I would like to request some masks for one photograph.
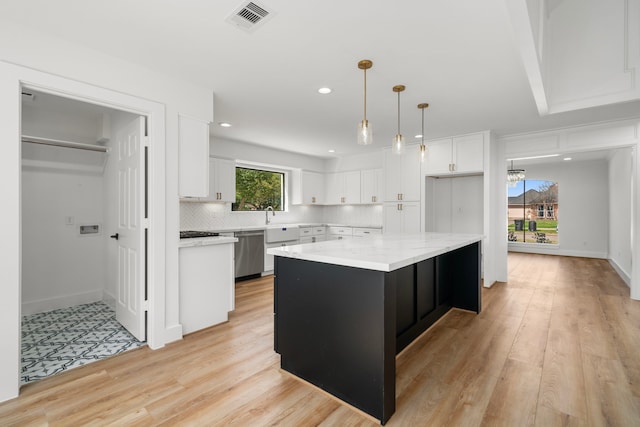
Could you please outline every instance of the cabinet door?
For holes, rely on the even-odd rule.
[[[302,200],[303,204],[323,204],[325,199],[324,196],[324,178],[323,174],[314,172],[302,171]]]
[[[330,173],[325,175],[325,198],[326,204],[333,205],[341,203],[342,191],[343,184],[342,180],[343,178],[340,174],[336,173]]]
[[[365,170],[361,171],[361,203],[380,203],[382,199],[381,189],[382,185],[382,169],[372,169],[370,170]]]
[[[425,159],[425,168],[427,175],[449,174],[451,172],[452,156],[452,139],[444,139],[442,140],[432,141],[427,144],[427,151]]]
[[[383,229],[385,234],[394,233],[402,233],[402,214],[399,208],[399,203],[385,203],[383,209]]]
[[[401,203],[402,221],[402,233],[420,233],[420,202],[414,202],[412,203]]]
[[[217,159],[216,164],[215,162],[216,168],[215,172],[216,178],[216,192],[219,193],[219,197],[218,201],[229,202],[236,202],[235,185],[235,160]]]
[[[185,116],[179,115],[179,197],[207,197],[209,193],[209,126],[208,122]]]
[[[453,155],[454,171],[458,173],[483,172],[484,138],[483,134],[475,134],[458,137],[453,137]]]
[[[421,167],[419,154],[418,150],[409,149],[402,155],[401,184],[401,201],[418,201],[421,199],[420,194]]]
[[[199,199],[200,201],[213,202],[219,201],[218,197],[216,172],[217,168],[217,159],[213,158],[209,158],[208,161],[209,166],[209,170],[208,179],[209,183],[208,185],[209,191],[206,197],[202,197]]]
[[[384,201],[389,202],[400,201],[402,190],[402,158],[403,156],[395,154],[390,150],[384,150]]]
[[[351,172],[343,172],[340,174],[344,177],[342,179],[344,187],[343,188],[343,195],[341,201],[342,203],[351,204],[359,204],[361,201],[361,180],[360,171],[353,171]]]

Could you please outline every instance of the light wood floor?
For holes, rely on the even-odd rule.
[[[509,254],[509,283],[499,283],[483,291],[483,312],[479,315],[454,310],[397,358],[397,409],[387,426],[440,426],[457,425],[552,426],[557,425],[640,426],[640,301],[629,300],[629,290],[604,260],[521,254]],[[0,405],[0,425],[119,425],[358,426],[373,426],[377,423],[279,370],[279,356],[273,352],[272,277],[238,283],[236,308],[228,323],[198,332],[156,351],[143,348],[24,386],[18,398]]]

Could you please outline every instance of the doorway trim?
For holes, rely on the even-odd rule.
[[[59,96],[128,112],[147,117],[149,148],[149,160],[147,168],[149,182],[148,197],[149,210],[148,261],[147,277],[148,287],[147,340],[149,348],[156,349],[165,346],[165,251],[166,161],[165,106],[160,103],[5,62],[0,60],[0,114],[3,118],[0,133],[3,154],[0,158],[0,178],[4,184],[0,188],[0,198],[3,202],[3,207],[0,211],[0,220],[4,225],[0,229],[0,256],[3,260],[3,296],[0,300],[0,339],[4,344],[4,350],[0,354],[0,402],[19,395],[21,300],[21,111],[21,90],[26,87]]]

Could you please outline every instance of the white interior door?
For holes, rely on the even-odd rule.
[[[139,117],[117,133],[113,157],[117,164],[117,232],[113,236],[117,243],[117,272],[116,319],[139,340],[146,341],[145,312],[145,231],[146,225],[143,201],[145,197],[144,137],[145,123],[143,117]]]

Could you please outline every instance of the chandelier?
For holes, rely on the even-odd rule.
[[[513,160],[511,160],[511,166],[509,170],[508,168],[507,175],[507,182],[509,186],[514,187],[515,187],[517,183],[524,180],[525,178],[525,170],[523,169],[514,169],[513,164]]]

